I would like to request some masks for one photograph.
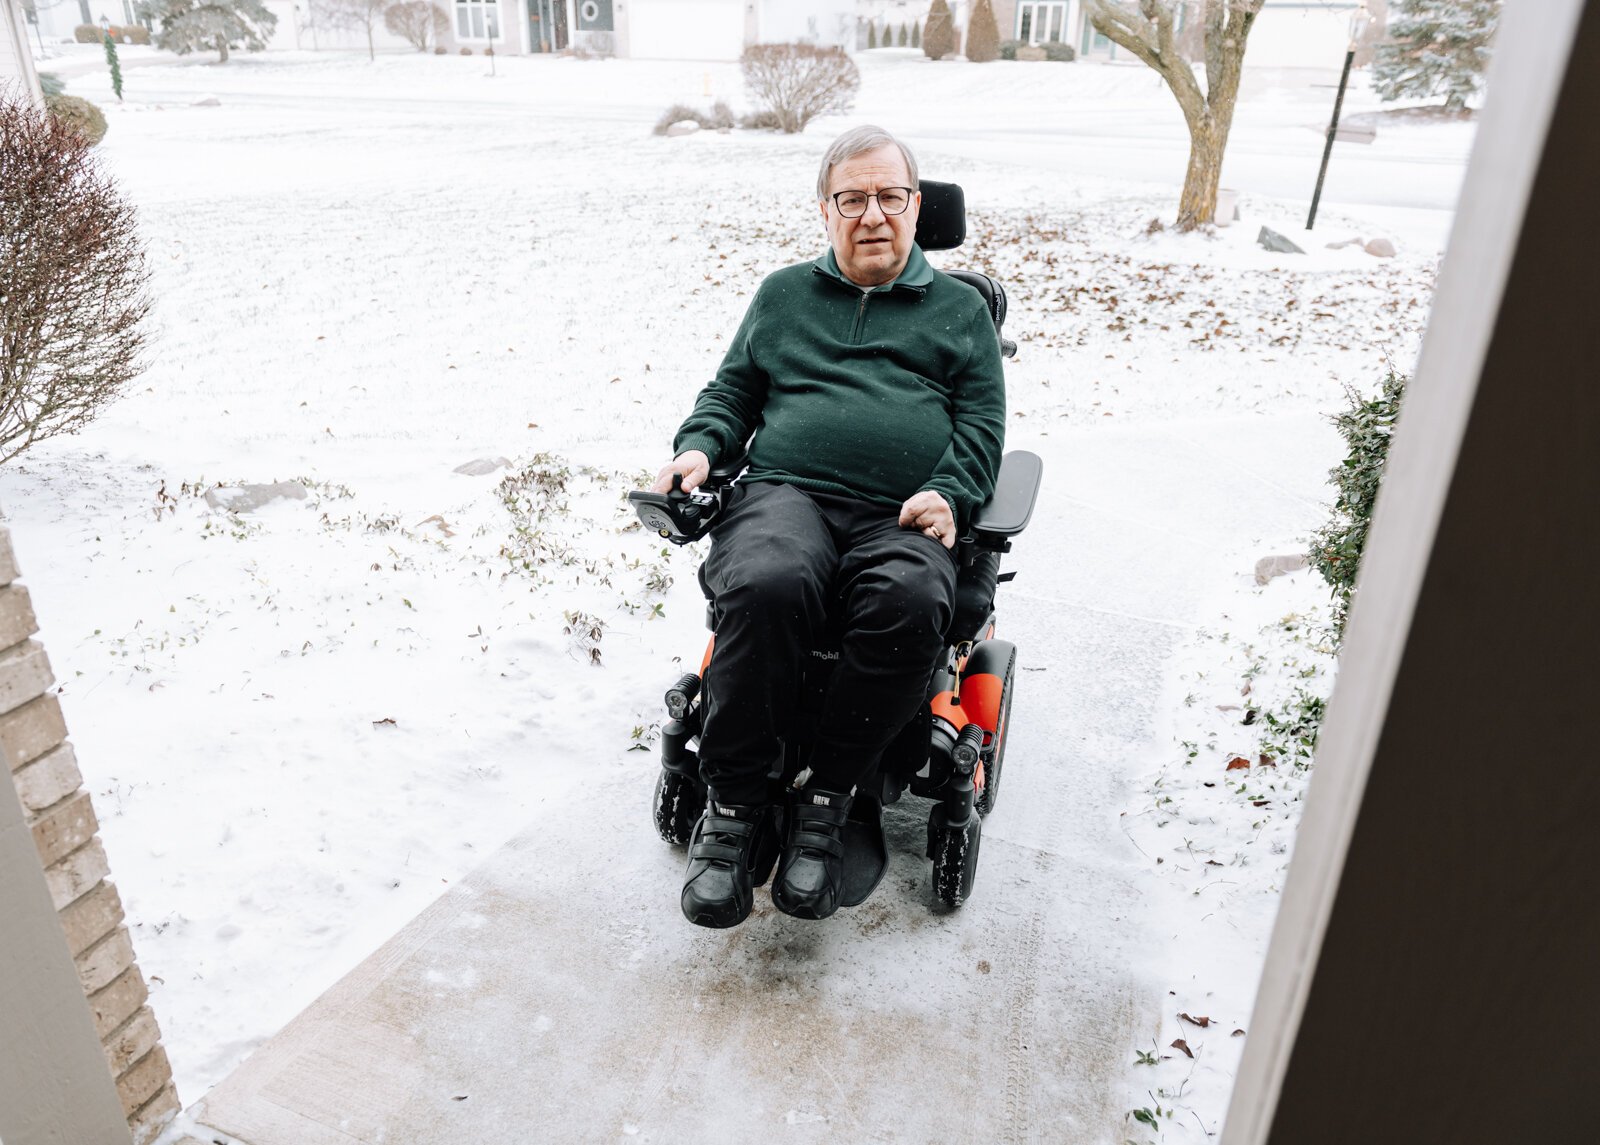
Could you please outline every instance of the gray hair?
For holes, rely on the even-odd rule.
[[[916,160],[909,148],[884,129],[870,124],[846,131],[832,143],[823,157],[818,175],[817,192],[819,200],[826,199],[831,172],[837,165],[864,153],[889,145],[897,147],[905,160],[913,190],[918,187],[918,169]]]

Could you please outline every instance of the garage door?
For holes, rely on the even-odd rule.
[[[744,45],[745,7],[743,0],[632,0],[625,5],[629,24],[629,55],[635,58],[733,60],[741,56]]]

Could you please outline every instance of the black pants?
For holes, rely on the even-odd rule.
[[[780,760],[785,719],[799,702],[801,666],[825,630],[827,610],[837,599],[842,610],[840,657],[825,698],[811,762],[815,783],[829,790],[850,791],[926,699],[926,689],[952,615],[956,565],[952,553],[930,537],[899,526],[897,509],[839,496],[807,492],[788,485],[765,483],[737,486],[723,520],[716,526],[704,576],[716,600],[716,643],[705,677],[706,714],[700,741],[701,776],[725,803],[760,803],[767,798],[767,775]]]

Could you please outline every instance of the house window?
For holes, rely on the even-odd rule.
[[[497,0],[455,0],[456,36],[457,40],[496,40],[501,38],[500,19]]]
[[[1032,44],[1062,41],[1064,37],[1068,4],[1065,0],[1039,0],[1032,2],[1024,1],[1017,5],[1017,40]]]

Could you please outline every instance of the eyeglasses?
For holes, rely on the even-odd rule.
[[[848,190],[835,193],[831,197],[840,215],[845,218],[859,218],[865,213],[869,200],[876,199],[883,215],[898,215],[905,212],[911,201],[914,189],[905,187],[888,187],[875,194],[870,194],[857,190]]]

